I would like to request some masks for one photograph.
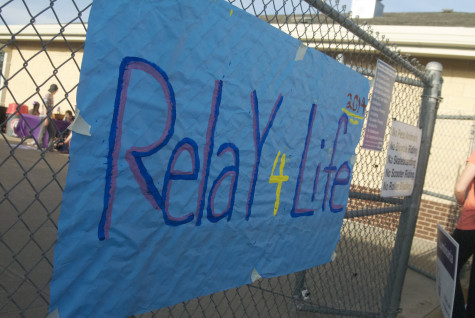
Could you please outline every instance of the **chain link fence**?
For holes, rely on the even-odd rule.
[[[373,80],[378,58],[398,70],[382,152],[366,150],[359,143],[348,207],[340,239],[331,263],[287,276],[262,280],[234,289],[220,292],[146,314],[141,317],[296,317],[329,316],[391,317],[397,314],[402,283],[407,263],[407,245],[413,240],[403,241],[404,233],[411,232],[411,222],[406,220],[409,213],[409,202],[417,202],[418,198],[380,198],[379,193],[385,164],[392,119],[423,128],[425,124],[420,119],[423,90],[431,85],[417,60],[401,56],[384,36],[374,33],[370,26],[360,25],[358,19],[351,20],[347,9],[335,1],[306,0],[228,0],[234,5],[337,60]],[[64,119],[67,109],[76,114],[76,93],[91,1],[67,0],[30,3],[18,0],[5,2],[0,8],[0,50],[3,58],[0,86],[1,117],[0,172],[0,317],[44,317],[48,314],[49,291],[58,221],[69,161],[67,151],[50,151],[59,147],[68,134]],[[36,135],[47,119],[43,97],[53,82],[59,86],[54,110],[48,114],[56,128],[55,145],[43,149]],[[28,114],[36,100],[40,103],[39,116]],[[432,140],[429,132],[426,141]]]
[[[437,116],[434,134],[434,140],[431,150],[431,155],[428,165],[428,169],[418,221],[409,264],[410,268],[435,280],[436,274],[436,223],[441,224],[450,234],[454,229],[461,211],[457,206],[453,192],[456,181],[465,167],[466,161],[473,149],[474,143],[474,132],[475,116],[455,114],[442,114]],[[461,272],[462,278],[469,276],[470,261]],[[468,283],[462,279],[463,284]]]

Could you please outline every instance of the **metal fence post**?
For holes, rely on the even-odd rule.
[[[438,107],[440,100],[441,87],[443,80],[441,76],[442,66],[439,62],[429,62],[426,67],[426,79],[423,92],[419,121],[419,126],[422,130],[421,142],[413,194],[405,199],[409,207],[401,215],[391,262],[383,303],[383,313],[385,317],[395,317],[399,311],[399,307],[402,290],[417,220],[428,162]]]

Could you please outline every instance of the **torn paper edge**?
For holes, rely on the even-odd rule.
[[[91,126],[86,122],[82,116],[81,117],[78,109],[77,111],[75,120],[69,125],[68,129],[76,133],[83,135],[91,136],[90,131]]]
[[[55,310],[49,313],[46,317],[47,318],[59,318],[59,312],[57,308]]]
[[[251,279],[252,283],[253,283],[258,280],[262,278],[258,272],[257,272],[256,268],[254,268],[251,274]]]
[[[296,54],[295,61],[298,61],[303,60],[305,55],[308,48],[307,46],[302,43],[298,49]]]

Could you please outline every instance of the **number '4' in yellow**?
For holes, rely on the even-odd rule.
[[[279,206],[282,183],[287,181],[289,180],[289,176],[284,176],[283,173],[284,168],[285,164],[285,152],[282,156],[280,163],[279,175],[277,176],[274,175],[275,168],[277,164],[277,162],[280,156],[280,151],[279,151],[274,161],[274,162],[271,174],[269,181],[269,183],[277,183],[276,195],[276,199],[274,207],[274,217],[277,213],[277,211]]]

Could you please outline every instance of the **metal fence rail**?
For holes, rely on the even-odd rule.
[[[379,152],[366,150],[358,146],[350,197],[340,240],[331,263],[301,272],[276,278],[260,280],[252,284],[202,297],[143,315],[141,317],[295,317],[328,316],[393,317],[398,313],[399,300],[415,224],[435,118],[419,116],[427,112],[436,113],[439,91],[437,70],[424,71],[419,62],[400,55],[384,37],[373,33],[370,26],[362,26],[348,16],[346,8],[340,6],[337,1],[307,0],[227,0],[232,4],[263,20],[364,75],[373,79],[378,58],[397,69],[397,81],[394,88],[389,117],[423,129],[422,164],[419,170],[414,197],[387,199],[379,197],[388,144],[391,120],[388,124],[383,150]],[[60,89],[55,99],[59,113],[50,115],[60,119],[66,110],[76,111],[75,102],[91,0],[51,0],[49,4],[9,1],[0,6],[0,49],[3,58],[0,86],[0,102],[7,114],[1,114],[0,169],[0,317],[44,317],[48,313],[49,291],[58,221],[69,161],[69,155],[50,149],[34,150],[41,145],[33,136],[46,119],[27,124],[28,135],[20,138],[13,134],[12,128],[25,113],[20,104],[32,107],[33,101],[41,101],[51,83],[57,83]],[[58,125],[58,142],[67,135]]]

